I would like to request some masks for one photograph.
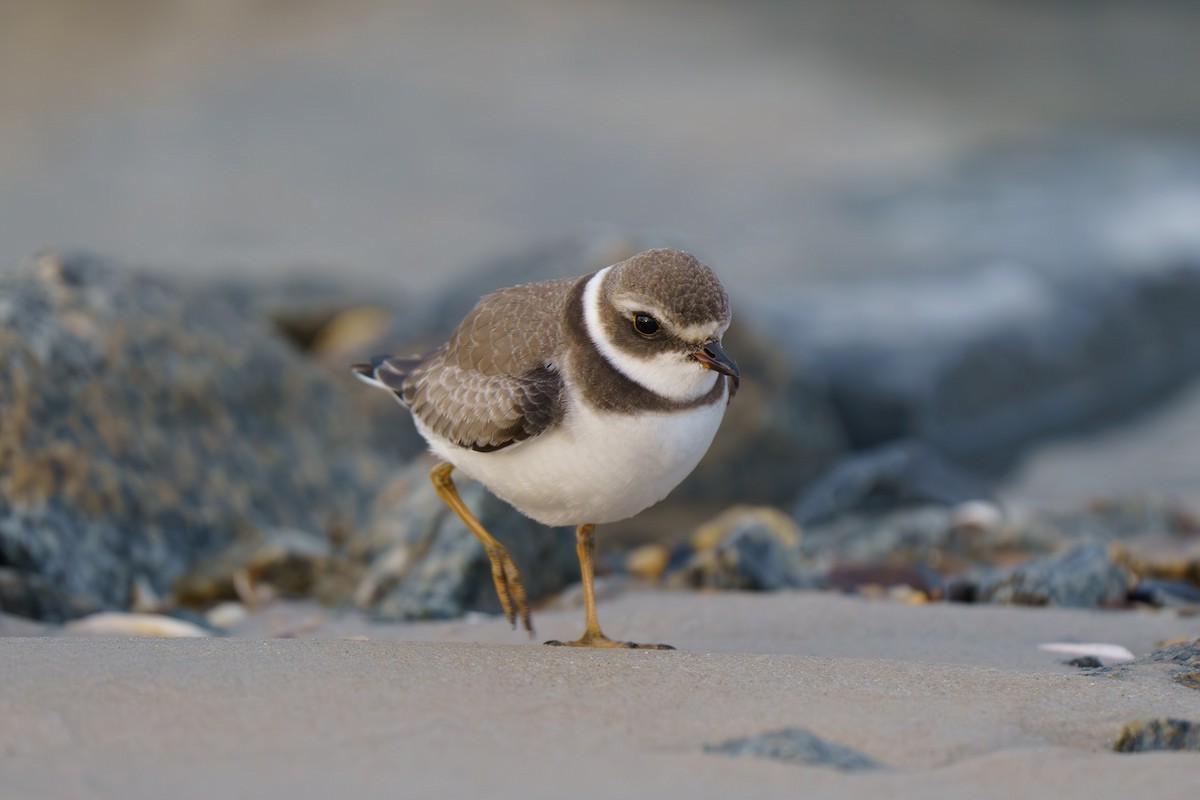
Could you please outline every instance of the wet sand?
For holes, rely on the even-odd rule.
[[[270,606],[244,623],[240,637],[190,640],[108,639],[77,637],[7,638],[0,647],[1,795],[14,798],[67,797],[356,796],[616,797],[654,793],[692,797],[877,796],[920,797],[1107,796],[1188,791],[1200,780],[1200,754],[1119,755],[1109,750],[1124,722],[1166,715],[1200,719],[1200,694],[1155,673],[1116,678],[1088,675],[1035,648],[1041,642],[1065,639],[1119,643],[1142,655],[1164,639],[1200,634],[1200,623],[1173,613],[1107,612],[942,605],[916,606],[814,593],[757,595],[632,592],[601,604],[600,616],[610,634],[673,642],[679,652],[591,651],[543,647],[493,617],[434,624],[377,625],[304,606]],[[888,769],[858,773],[706,753],[703,746],[785,727],[801,727],[882,761]],[[582,623],[577,608],[538,613],[539,635],[570,638]],[[258,637],[271,629],[299,639]]]

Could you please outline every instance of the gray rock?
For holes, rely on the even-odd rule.
[[[1129,753],[1163,751],[1200,751],[1200,722],[1170,718],[1159,718],[1127,723],[1112,748],[1118,752]]]
[[[1132,663],[1137,664],[1143,662],[1155,664],[1167,664],[1192,669],[1200,669],[1200,637],[1194,640],[1175,643],[1159,649],[1147,656]]]
[[[919,506],[882,513],[845,514],[826,523],[807,527],[800,546],[802,555],[810,562],[826,569],[840,563],[905,565],[941,563],[949,553],[964,554],[964,561],[975,559],[966,557],[966,553],[974,554],[988,534],[969,534],[954,526],[954,510],[941,506]]]
[[[1063,662],[1065,665],[1088,670],[1103,668],[1103,663],[1096,656],[1081,656],[1075,658],[1069,659]]]
[[[903,440],[845,457],[808,486],[793,510],[793,515],[802,526],[824,521],[848,512],[879,512],[907,506],[934,504],[953,506],[972,500],[992,500],[993,493],[984,481],[952,463],[927,444],[913,440]]]
[[[283,528],[265,528],[239,538],[220,551],[199,561],[173,583],[172,594],[176,601],[192,607],[205,607],[222,600],[241,599],[237,585],[239,574],[251,585],[266,584],[281,595],[289,597],[312,597],[322,577],[328,573],[332,553],[328,540],[303,531]]]
[[[1165,646],[1147,655],[1134,660],[1108,666],[1099,671],[1106,677],[1118,679],[1140,679],[1146,677],[1171,680],[1180,685],[1192,689],[1200,689],[1200,639],[1195,639]]]
[[[859,751],[841,744],[823,739],[803,728],[787,728],[754,736],[730,740],[719,744],[705,746],[705,752],[737,757],[751,756],[776,760],[799,765],[829,766],[846,771],[861,771],[887,768],[884,764]]]
[[[1192,640],[1174,643],[1158,649],[1147,655],[1131,661],[1107,667],[1105,672],[1118,676],[1126,676],[1140,672],[1166,672],[1172,675],[1200,670],[1200,638]]]
[[[800,535],[797,529],[780,525],[787,520],[782,514],[766,512],[760,509],[735,509],[728,510],[712,523],[714,535],[719,536],[712,547],[694,553],[668,576],[668,584],[680,587],[767,591],[789,588],[817,588],[826,585],[822,575],[807,566],[803,561],[799,545]]]
[[[430,465],[420,461],[396,477],[392,485],[376,503],[376,514],[365,536],[349,544],[351,556],[368,566],[354,596],[359,606],[381,617],[399,620],[453,618],[470,611],[500,612],[488,559],[478,540],[436,495],[426,475]],[[571,529],[550,528],[527,518],[471,480],[456,478],[461,497],[488,531],[508,549],[521,574],[530,603],[537,601],[579,579],[579,567]]]
[[[1053,435],[1083,431],[1157,403],[1200,373],[1200,261],[1191,260],[1169,268],[1138,270],[1101,269],[1053,274],[1015,263],[896,281],[886,279],[824,286],[785,287],[743,303],[742,314],[772,333],[772,341],[786,352],[789,362],[801,366],[813,385],[827,390],[853,448],[862,449],[901,439],[920,439],[968,468],[995,471],[1006,469],[1027,445]]]
[[[1141,602],[1160,607],[1194,607],[1200,605],[1200,586],[1184,581],[1141,578],[1130,591],[1129,599],[1134,602]]]
[[[976,585],[977,601],[1039,606],[1046,605],[1093,608],[1104,605],[1125,604],[1129,585],[1129,574],[1109,558],[1104,548],[1097,545],[1084,545],[1048,556],[1037,558],[1010,570],[996,571],[982,577]]]
[[[355,383],[306,360],[256,312],[256,302],[240,292],[146,276],[88,256],[47,256],[23,269],[0,274],[0,563],[4,609],[57,620],[97,610],[127,608],[133,586],[139,582],[164,595],[174,578],[251,530],[280,526],[317,532],[355,524],[365,499],[374,493],[386,459],[374,453],[370,427],[355,413],[349,394]]]
[[[806,562],[824,570],[839,564],[925,565],[950,576],[971,569],[953,580],[950,587],[954,599],[974,601],[979,586],[1000,579],[1005,573],[986,567],[1001,557],[1010,562],[1014,556],[1045,556],[1082,545],[1105,546],[1147,535],[1176,536],[1186,532],[1170,504],[1138,501],[1100,503],[1087,510],[1067,513],[1040,513],[1008,520],[995,507],[978,506],[991,513],[975,513],[974,502],[952,508],[941,506],[918,506],[876,513],[856,512],[806,527],[799,547]]]

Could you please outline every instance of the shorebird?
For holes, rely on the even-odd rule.
[[[390,392],[407,408],[438,461],[429,474],[438,494],[480,540],[489,559],[499,600],[509,622],[533,630],[522,579],[506,548],[485,529],[461,500],[451,474],[456,468],[526,515],[549,526],[574,525],[585,605],[585,631],[579,640],[546,644],[597,647],[671,648],[612,640],[602,632],[596,616],[593,566],[595,525],[627,519],[665,498],[695,467],[709,447],[739,382],[739,368],[720,346],[731,319],[728,295],[712,270],[690,254],[674,249],[654,249],[585,276],[512,286],[484,296],[440,348],[421,358],[379,357],[351,368],[362,381]]]

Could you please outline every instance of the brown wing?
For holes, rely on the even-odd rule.
[[[398,387],[401,398],[419,420],[439,435],[462,446],[483,452],[498,450],[542,433],[562,418],[564,400],[558,364],[563,347],[563,314],[570,288],[580,279],[572,278],[507,288],[484,297],[455,330],[448,343],[405,373]]]

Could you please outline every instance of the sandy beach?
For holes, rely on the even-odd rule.
[[[699,797],[960,797],[1165,795],[1194,789],[1200,779],[1200,754],[1123,755],[1110,751],[1123,723],[1162,716],[1200,717],[1200,694],[1152,671],[1113,676],[1089,674],[1036,647],[1052,640],[1120,643],[1142,656],[1165,640],[1200,633],[1198,622],[1171,612],[1108,612],[900,603],[807,592],[763,595],[630,592],[600,605],[601,618],[612,635],[675,643],[679,652],[583,651],[540,646],[490,616],[445,623],[375,624],[306,606],[271,606],[246,620],[238,637],[172,640],[64,636],[4,639],[1,650],[0,794],[7,798],[122,797],[452,797],[676,796]],[[704,746],[793,726],[861,752],[886,766],[858,772],[707,753]],[[571,636],[580,623],[577,609],[538,613],[539,636]]]

